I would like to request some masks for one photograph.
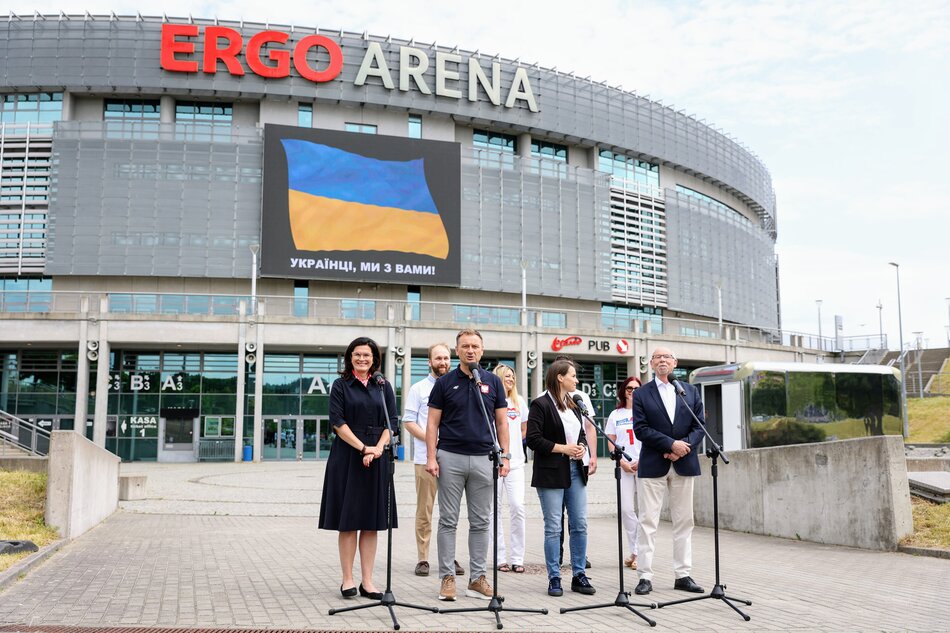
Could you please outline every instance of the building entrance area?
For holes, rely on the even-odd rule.
[[[282,416],[284,417],[265,418],[263,422],[263,441],[262,460],[294,460],[298,461],[324,459],[328,456],[331,441],[328,417],[323,416]]]

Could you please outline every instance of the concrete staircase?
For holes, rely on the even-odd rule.
[[[919,394],[922,384],[926,393],[938,393],[938,391],[928,391],[927,387],[933,377],[941,375],[941,371],[950,356],[950,348],[939,348],[935,349],[908,350],[905,355],[905,366],[907,390],[909,398]],[[878,362],[882,364],[899,368],[899,354],[895,351],[890,351]],[[933,382],[950,383],[950,376],[945,380]]]

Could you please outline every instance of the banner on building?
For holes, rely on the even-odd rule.
[[[349,281],[367,281],[430,285],[458,285],[460,281],[460,148],[456,143],[273,125],[264,126],[263,200],[260,254],[262,276]]]

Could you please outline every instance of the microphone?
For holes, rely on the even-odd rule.
[[[589,414],[587,410],[586,405],[582,397],[579,393],[575,393],[572,397],[573,402],[577,405],[582,414],[586,416]]]
[[[681,396],[685,396],[686,393],[684,388],[681,385],[678,380],[674,379],[670,381],[676,393]]]
[[[477,362],[468,363],[468,367],[472,374],[472,376],[475,382],[480,385],[482,383],[479,372],[479,366]]]
[[[372,379],[377,385],[381,387],[386,384],[386,380],[384,376],[381,372],[378,371],[373,374]]]

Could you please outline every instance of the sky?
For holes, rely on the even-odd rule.
[[[898,271],[905,346],[915,346],[918,331],[924,347],[946,347],[950,336],[950,227],[950,100],[950,0],[677,1],[474,0],[465,2],[334,0],[283,1],[231,0],[224,2],[165,0],[160,8],[168,17],[205,17],[366,32],[496,54],[620,86],[685,111],[728,133],[759,157],[769,169],[776,193],[782,329],[817,334],[833,335],[835,315],[843,317],[843,336],[878,336],[880,321],[890,349],[898,349]],[[15,0],[8,9],[25,17],[34,13],[157,14],[147,3],[75,1],[25,3]]]

